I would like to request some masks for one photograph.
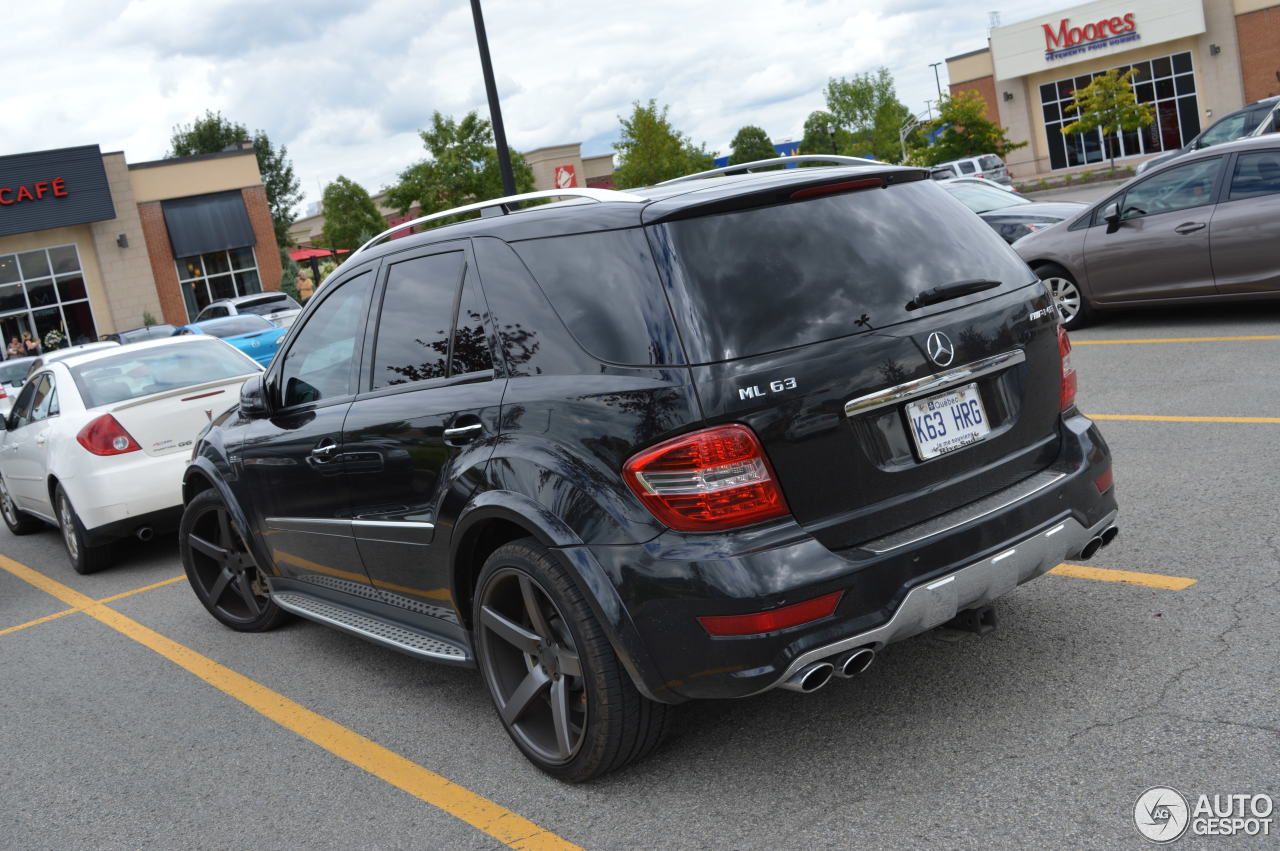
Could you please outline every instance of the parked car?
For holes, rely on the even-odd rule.
[[[942,181],[953,178],[964,177],[976,177],[988,179],[1002,184],[1011,185],[1012,179],[1003,160],[995,154],[987,154],[978,156],[965,158],[937,164],[930,169],[930,177],[935,180]]]
[[[247,314],[254,314],[270,320],[276,315],[299,310],[301,306],[290,296],[282,292],[266,292],[249,295],[215,300],[200,311],[194,321],[199,322],[209,319]]]
[[[1280,263],[1275,248],[1280,242],[1280,136],[1272,135],[1227,142],[1177,159],[1133,179],[1068,223],[1026,236],[1013,246],[1053,291],[1067,328],[1077,328],[1093,320],[1102,309],[1163,304],[1191,304],[1230,300],[1250,301],[1280,298]]]
[[[267,631],[292,612],[423,658],[479,669],[507,734],[535,766],[565,781],[587,780],[647,754],[661,738],[673,704],[691,699],[748,697],[776,687],[811,693],[836,676],[855,676],[884,646],[960,617],[973,625],[990,620],[990,601],[1068,558],[1087,557],[1116,534],[1110,455],[1095,426],[1077,410],[1070,347],[1045,288],[989,227],[948,198],[924,170],[879,164],[710,175],[638,190],[556,189],[475,204],[416,220],[490,212],[355,251],[311,300],[265,375],[246,380],[238,408],[201,437],[186,475],[180,549],[192,589],[215,618],[235,630]],[[522,202],[556,196],[573,201],[520,208]]]
[[[248,314],[202,321],[180,327],[171,333],[176,336],[198,334],[204,334],[220,338],[248,356],[264,367],[270,363],[286,333],[288,328],[278,326],[259,316]]]
[[[1252,103],[1221,118],[1182,147],[1151,158],[1138,165],[1136,173],[1141,174],[1152,168],[1188,153],[1237,139],[1280,131],[1280,96],[1272,96]]]
[[[43,365],[27,381],[7,417],[0,423],[0,514],[13,534],[36,532],[46,523],[59,527],[73,568],[82,574],[107,566],[113,541],[134,535],[146,541],[154,532],[174,529],[180,519],[182,475],[198,432],[233,402],[244,379],[262,368],[231,348],[208,338],[170,339],[84,352]]]
[[[1011,185],[1005,185],[985,178],[971,177],[958,177],[954,178],[948,178],[944,181],[939,181],[952,185],[978,185],[1000,190],[1007,193],[1020,194],[1018,189]]]
[[[53,350],[45,351],[31,360],[27,375],[33,374],[44,366],[57,361],[78,356],[84,353],[118,347],[120,343],[113,341],[100,341],[75,345]]]
[[[1012,243],[1028,234],[1042,229],[1078,214],[1088,205],[1072,202],[1034,202],[1008,191],[958,180],[951,180],[938,184],[949,194],[982,218],[1007,242]]]
[[[161,323],[104,335],[100,338],[104,341],[112,341],[123,345],[151,339],[158,339],[172,336],[175,329],[173,325]]]
[[[12,406],[14,399],[20,390],[31,365],[37,359],[33,357],[16,357],[0,362],[0,416],[6,415]]]

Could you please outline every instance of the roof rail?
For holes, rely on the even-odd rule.
[[[346,258],[346,262],[393,234],[420,224],[464,213],[496,208],[502,214],[507,214],[512,211],[507,207],[523,201],[555,197],[575,197],[587,199],[597,202],[646,202],[650,199],[629,193],[613,190],[590,188],[574,188],[536,191],[498,198],[462,206],[420,217],[397,225],[377,235],[354,251]]]
[[[883,162],[862,158],[837,155],[813,154],[815,155],[802,155],[784,156],[723,167],[691,174],[660,182],[657,186],[668,185],[712,176],[748,173],[753,169],[802,162],[825,162],[837,165],[891,165]]]

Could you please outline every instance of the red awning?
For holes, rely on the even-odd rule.
[[[312,248],[298,248],[289,252],[289,257],[296,262],[317,258],[333,256],[334,252],[329,250]],[[338,250],[337,253],[342,254],[349,253],[349,250]]]

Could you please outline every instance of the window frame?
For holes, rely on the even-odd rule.
[[[1221,154],[1199,158],[1161,170],[1130,186],[1099,206],[1098,211],[1102,210],[1110,203],[1119,203],[1121,213],[1120,223],[1150,218],[1171,213],[1176,213],[1216,205],[1221,197],[1224,174],[1226,174],[1225,161],[1228,157]],[[1134,190],[1147,184],[1155,179],[1166,176],[1175,171],[1192,167],[1207,162],[1217,162],[1217,170],[1204,203],[1191,206],[1140,214],[1125,218],[1124,213],[1128,197]],[[1106,224],[1105,219],[1101,219],[1100,224]]]
[[[1243,196],[1233,199],[1232,193],[1236,172],[1241,160],[1250,156],[1268,154],[1280,158],[1280,147],[1239,151],[1233,152],[1229,163],[1225,169],[1225,178],[1218,203],[1223,204],[1247,201],[1280,195],[1280,187],[1274,192]]]

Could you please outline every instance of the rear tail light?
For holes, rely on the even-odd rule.
[[[7,394],[3,387],[0,387],[0,399],[2,399],[7,398]]]
[[[111,414],[104,414],[89,422],[77,435],[77,441],[87,450],[93,454],[101,456],[112,456],[140,450],[140,447],[133,438]]]
[[[1070,361],[1071,345],[1066,329],[1058,326],[1058,341],[1061,365],[1060,410],[1064,412],[1074,407],[1077,393],[1077,374]]]
[[[1095,486],[1100,494],[1104,493],[1112,487],[1113,483],[1113,469],[1109,467],[1104,473],[1094,479]]]
[[[789,628],[830,616],[835,611],[844,591],[838,591],[820,597],[769,611],[742,615],[720,616],[701,616],[697,619],[711,636],[736,636],[760,634]]]
[[[624,465],[624,478],[628,486],[657,518],[672,529],[693,532],[726,530],[786,515],[789,510],[762,448],[754,433],[744,425],[726,425],[709,428],[667,441],[638,453]]]

